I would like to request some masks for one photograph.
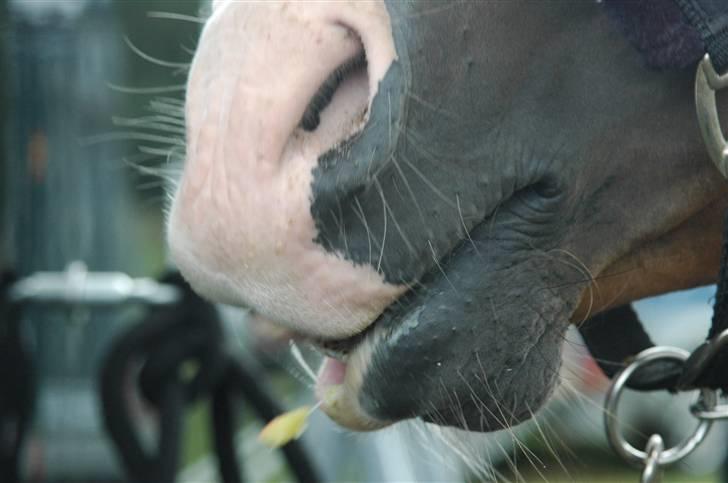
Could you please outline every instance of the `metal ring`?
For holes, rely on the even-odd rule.
[[[719,75],[715,70],[708,54],[707,53],[698,66],[695,87],[695,101],[699,126],[706,146],[710,156],[724,177],[728,177],[728,142],[723,134],[717,109],[715,92],[728,87],[728,74]]]
[[[688,360],[689,353],[682,349],[674,347],[652,347],[639,353],[630,364],[619,372],[614,379],[607,393],[605,405],[605,425],[609,440],[614,450],[628,462],[638,467],[644,465],[648,457],[647,453],[634,447],[623,437],[618,427],[617,414],[618,402],[626,383],[636,370],[649,362],[660,359],[672,359],[680,361]],[[671,464],[680,460],[693,451],[704,439],[712,424],[712,420],[702,419],[699,423],[692,435],[679,444],[661,452],[658,461],[659,466]],[[717,402],[717,391],[706,389],[701,389],[701,396],[711,407]]]

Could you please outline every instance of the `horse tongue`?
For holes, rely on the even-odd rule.
[[[344,382],[346,371],[346,363],[334,358],[326,357],[325,358],[318,373],[317,381],[317,385],[321,387],[335,386],[340,385]]]

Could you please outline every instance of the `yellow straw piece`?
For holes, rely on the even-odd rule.
[[[273,449],[278,448],[299,437],[303,433],[306,428],[308,418],[312,411],[311,406],[303,406],[294,410],[281,414],[270,421],[261,431],[258,436],[258,440],[265,445]]]

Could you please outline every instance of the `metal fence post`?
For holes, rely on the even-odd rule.
[[[124,68],[123,36],[108,0],[66,0],[32,1],[10,1],[6,36],[7,68],[4,73],[8,95],[4,114],[7,146],[2,154],[4,171],[1,179],[4,211],[0,226],[0,262],[22,277],[40,270],[60,271],[73,261],[83,262],[91,270],[138,271],[139,245],[135,238],[127,175],[119,146],[110,143],[86,144],[85,137],[111,127],[110,118],[114,110],[108,84]],[[101,426],[94,383],[100,357],[116,329],[129,314],[117,308],[95,308],[43,305],[23,307],[22,326],[32,344],[39,385],[32,436],[23,453],[24,474],[27,479],[94,481],[115,480],[122,474]]]

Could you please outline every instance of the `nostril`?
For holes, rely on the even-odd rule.
[[[343,83],[348,80],[361,75],[366,80],[368,78],[367,63],[366,55],[363,48],[359,53],[336,68],[322,84],[310,101],[301,119],[300,126],[304,131],[310,132],[316,130],[321,121],[321,114],[324,109],[329,106],[336,92]]]

